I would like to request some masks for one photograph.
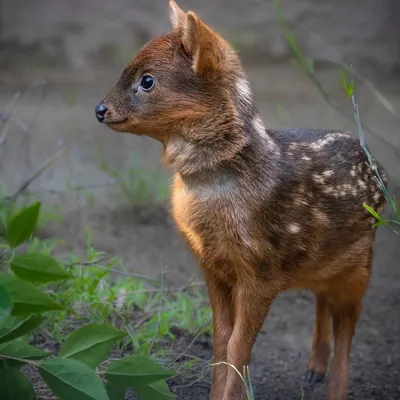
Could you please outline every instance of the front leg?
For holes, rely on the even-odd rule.
[[[214,363],[227,362],[227,346],[233,330],[234,320],[234,311],[231,287],[219,280],[217,276],[206,272],[205,276],[213,315],[213,349]],[[213,371],[213,377],[211,395],[211,400],[221,400],[225,389],[227,373],[227,368],[226,364],[215,365]]]
[[[271,285],[264,281],[260,281],[253,277],[253,278],[237,282],[234,293],[235,305],[235,315],[234,328],[228,344],[228,363],[234,366],[243,375],[244,368],[250,365],[251,353],[258,334],[263,325],[269,309],[278,292],[276,286]],[[233,367],[228,366],[227,382],[222,400],[243,400],[247,399],[244,385],[240,377]]]

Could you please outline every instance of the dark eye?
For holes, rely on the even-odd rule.
[[[147,74],[142,77],[141,84],[142,88],[146,91],[149,91],[154,85],[154,81],[153,77]]]

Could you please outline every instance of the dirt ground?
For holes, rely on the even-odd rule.
[[[145,174],[150,169],[158,169],[160,148],[155,142],[113,133],[95,121],[94,108],[116,80],[124,63],[134,54],[120,54],[108,43],[89,55],[93,63],[85,66],[81,57],[91,39],[95,41],[104,33],[96,19],[100,11],[94,13],[88,1],[74,21],[75,16],[59,13],[63,29],[52,38],[41,30],[42,14],[38,13],[26,22],[31,30],[36,32],[45,50],[56,58],[61,44],[78,57],[70,61],[75,67],[61,61],[55,64],[40,58],[41,46],[29,46],[24,42],[31,33],[24,29],[26,9],[20,8],[13,14],[25,17],[8,23],[16,40],[0,54],[7,54],[7,62],[0,63],[0,114],[5,111],[15,92],[44,79],[47,85],[30,88],[16,108],[17,112],[6,138],[0,145],[0,186],[10,193],[36,168],[61,145],[67,145],[70,151],[32,185],[31,191],[39,194],[48,210],[57,210],[62,222],[50,222],[44,231],[47,236],[64,240],[63,249],[81,251],[85,246],[85,225],[92,230],[93,246],[98,250],[122,256],[129,271],[156,276],[162,261],[169,281],[179,285],[194,277],[201,280],[201,273],[171,221],[168,201],[161,205],[154,205],[150,196],[146,206],[129,204],[119,188],[99,167],[102,162],[117,170],[122,178],[132,159],[140,161],[141,169],[137,174]],[[376,240],[373,274],[354,339],[351,357],[350,400],[400,400],[400,239],[381,227]],[[269,399],[273,400],[302,399],[302,389],[306,399],[323,399],[323,384],[314,388],[304,386],[303,381],[311,339],[314,316],[314,299],[310,293],[288,292],[282,294],[273,305],[255,346],[251,370],[257,400]],[[349,129],[356,133],[349,102],[342,90],[338,70],[325,67],[318,69],[324,86],[350,119],[329,107],[317,90],[297,67],[286,60],[281,63],[252,63],[250,57],[245,64],[263,120],[269,128],[304,127]],[[363,123],[377,133],[367,133],[367,140],[373,152],[391,175],[391,191],[396,191],[400,200],[400,147],[399,116],[392,116],[365,86],[359,82],[357,89]],[[206,373],[200,381],[193,383],[181,379],[170,381],[171,387],[178,394],[178,400],[208,400],[210,375]],[[396,109],[400,111],[400,78],[379,80],[379,89]],[[190,354],[210,361],[213,341],[201,337],[190,349]],[[140,26],[129,26],[130,32],[135,38],[129,49],[140,47],[149,38],[148,33],[140,35]],[[152,20],[152,13],[145,7],[147,24],[166,26],[165,15],[160,11]],[[92,22],[95,38],[88,34],[83,42],[78,37],[86,18]],[[177,352],[185,350],[192,339],[182,335],[175,347]],[[115,16],[121,11],[107,2],[107,11],[113,9]],[[105,32],[112,43],[114,30]],[[130,35],[124,35],[123,44],[128,46]],[[35,59],[33,66],[29,66],[29,56]],[[142,8],[150,2],[140,2]],[[63,34],[69,39],[62,43]],[[102,23],[109,17],[104,13]],[[25,39],[18,42],[18,34]],[[74,46],[80,49],[74,53]]]
[[[364,300],[362,313],[354,337],[351,358],[349,400],[400,400],[400,343],[399,339],[400,327],[400,265],[392,260],[400,258],[400,249],[397,242],[392,240],[393,235],[382,227],[377,235],[374,266],[372,280]],[[310,293],[293,291],[281,294],[275,302],[255,345],[252,363],[250,370],[257,400],[300,400],[304,393],[304,399],[311,400],[324,399],[324,382],[311,387],[303,381],[310,344],[314,317],[314,298]],[[169,382],[170,388],[177,396],[177,400],[208,400],[210,388],[211,370],[204,365],[197,370],[198,379],[173,378]],[[212,353],[212,338],[200,337],[192,344],[192,338],[177,331],[176,340],[173,346],[174,354],[185,354],[189,357],[199,357],[207,363],[211,363]],[[132,227],[139,229],[144,227],[157,231],[157,235],[174,236],[174,229],[161,220],[158,225],[154,221],[147,225],[148,221],[132,223]],[[35,384],[35,388],[42,394],[37,398],[44,400],[54,399],[48,393],[36,372],[30,372],[29,376]],[[191,359],[184,356],[178,362],[186,362]],[[172,344],[166,341],[165,348],[170,349]],[[126,399],[136,399],[135,395],[128,395]]]

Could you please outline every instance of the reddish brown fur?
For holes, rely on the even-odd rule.
[[[263,127],[239,58],[226,41],[208,27],[192,12],[185,13],[171,0],[170,7],[172,31],[153,40],[140,50],[102,103],[107,109],[104,122],[114,130],[148,135],[161,142],[164,148],[163,161],[175,171],[172,189],[172,213],[178,227],[201,265],[207,283],[214,319],[214,362],[228,361],[242,371],[250,362],[252,347],[274,299],[282,291],[294,288],[313,290],[317,299],[316,319],[307,379],[315,380],[327,372],[330,347],[329,321],[332,317],[335,349],[328,379],[327,396],[329,400],[347,398],[349,359],[352,338],[360,311],[361,301],[369,282],[374,238],[371,216],[361,206],[365,201],[381,212],[384,200],[359,144],[347,132],[306,130],[272,131]],[[243,400],[245,396],[242,384],[234,369],[221,364],[214,368],[212,400]],[[156,82],[154,88],[146,93],[139,84],[144,72],[151,74]]]

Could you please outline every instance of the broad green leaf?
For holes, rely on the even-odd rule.
[[[61,400],[109,400],[106,390],[99,376],[90,368],[86,365],[78,361],[71,359],[57,358],[45,360],[40,364],[39,371],[41,376],[54,394]]]
[[[34,202],[30,207],[25,208],[21,211],[9,221],[7,229],[7,240],[10,246],[10,247],[14,248],[26,240],[30,238],[35,229],[39,215],[41,206],[40,202]]]
[[[8,356],[22,359],[35,360],[47,357],[51,355],[51,353],[45,352],[30,345],[23,341],[19,340],[13,340],[13,341],[1,344],[0,345],[0,356]]]
[[[143,385],[152,383],[175,375],[177,373],[164,367],[147,357],[135,355],[132,355],[110,363],[106,371],[106,377],[109,382],[117,384],[124,385],[131,387],[135,387],[136,384],[141,384]]]
[[[45,283],[58,281],[71,278],[71,276],[59,265],[55,259],[45,254],[37,252],[33,252],[15,256],[11,263],[11,270],[21,279],[32,282]]]
[[[31,383],[19,369],[4,365],[0,370],[0,400],[36,400],[36,396]]]
[[[3,285],[0,285],[0,321],[4,321],[2,320],[11,312],[12,306],[12,300],[10,296],[6,290]]]
[[[162,400],[175,399],[176,395],[172,394],[169,389],[168,384],[164,381],[161,380],[148,385],[135,385],[134,389],[140,400]]]
[[[64,308],[52,300],[49,296],[33,285],[14,276],[0,273],[0,283],[5,287],[13,302],[12,315],[27,315],[32,313],[36,313],[44,311],[59,310]]]
[[[110,400],[125,400],[126,387],[122,386],[121,386],[113,384],[106,382],[105,386],[108,396]]]
[[[5,319],[0,325],[0,343],[5,343],[18,338],[27,334],[33,331],[40,325],[42,321],[42,317],[39,315],[32,315],[25,318],[10,316]]]
[[[72,333],[66,340],[60,350],[59,357],[75,359],[84,363],[90,367],[95,368],[106,359],[109,352],[115,343],[125,337],[127,333],[108,325],[100,324],[89,324]]]

